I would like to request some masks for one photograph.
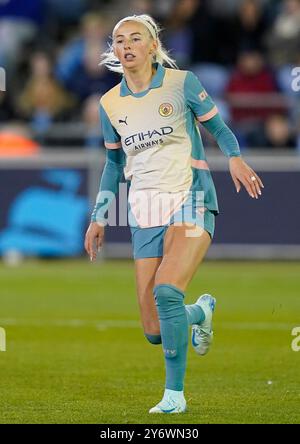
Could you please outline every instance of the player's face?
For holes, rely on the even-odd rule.
[[[157,44],[151,37],[149,32],[143,24],[135,22],[125,22],[116,29],[113,36],[113,44],[114,52],[125,70],[135,70],[139,68],[151,63]]]

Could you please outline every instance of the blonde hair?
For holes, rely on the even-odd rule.
[[[126,17],[120,20],[115,26],[113,30],[112,37],[115,31],[122,23],[130,21],[134,21],[143,24],[147,28],[152,39],[157,41],[157,49],[153,57],[153,62],[157,62],[161,64],[167,64],[173,68],[178,69],[178,67],[175,60],[170,57],[167,50],[163,46],[159,37],[161,30],[158,25],[151,16],[145,14],[141,15],[135,15]],[[119,73],[124,73],[123,68],[120,62],[113,52],[113,47],[110,43],[108,51],[107,51],[102,54],[102,59],[99,65],[104,65],[111,71]]]

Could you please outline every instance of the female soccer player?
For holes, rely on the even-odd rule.
[[[128,206],[135,264],[138,299],[145,336],[153,344],[161,344],[165,358],[166,380],[163,398],[149,413],[181,413],[187,409],[183,391],[188,341],[188,325],[192,325],[192,346],[199,355],[207,354],[212,338],[212,316],[215,305],[215,298],[208,294],[200,296],[195,304],[184,306],[185,290],[207,251],[214,233],[214,219],[218,212],[217,198],[205,155],[198,126],[199,121],[215,138],[220,148],[229,159],[229,170],[238,193],[242,184],[252,198],[259,198],[263,185],[257,174],[242,160],[237,140],[220,116],[216,106],[199,81],[191,72],[179,70],[163,48],[159,36],[158,26],[149,15],[127,17],[118,22],[113,31],[113,44],[101,61],[111,70],[123,73],[122,81],[103,96],[100,102],[100,111],[107,156],[100,184],[100,189],[85,240],[85,249],[93,261],[103,241],[105,223],[107,191],[111,191],[112,199],[116,195],[123,173],[129,185]]]

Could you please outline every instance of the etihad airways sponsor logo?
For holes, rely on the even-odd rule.
[[[135,151],[133,152],[142,151],[146,149],[150,148],[154,146],[161,145],[163,144],[163,140],[164,139],[161,138],[157,139],[142,143],[135,145],[133,149]]]
[[[147,131],[134,134],[125,138],[124,142],[126,146],[130,146],[131,144],[136,143],[147,141],[151,141],[151,139],[154,139],[161,138],[161,136],[169,135],[169,134],[173,133],[173,128],[169,126],[165,126],[167,127],[162,127],[158,129],[150,130]]]

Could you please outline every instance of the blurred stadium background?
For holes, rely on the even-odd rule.
[[[208,158],[218,190],[221,213],[217,220],[216,238],[208,256],[215,258],[271,258],[300,259],[299,155],[300,147],[300,71],[292,70],[300,66],[300,2],[296,0],[211,0],[135,0],[126,2],[111,0],[70,0],[63,2],[56,0],[5,0],[0,2],[0,66],[6,70],[6,91],[0,91],[0,254],[15,251],[32,256],[79,256],[83,254],[83,236],[98,188],[105,155],[99,123],[98,104],[100,96],[118,82],[120,77],[99,66],[100,55],[106,47],[113,25],[119,18],[132,13],[148,13],[157,18],[164,28],[163,41],[181,68],[194,70],[216,102],[222,115],[238,137],[243,153],[253,167],[261,174],[266,186],[263,198],[258,202],[251,202],[245,195],[237,197],[228,173],[227,162],[207,134],[203,131]],[[130,236],[127,228],[108,228],[103,256],[108,257],[131,257]]]
[[[215,328],[220,331],[214,353],[201,366],[202,386],[198,387],[199,371],[197,357],[190,356],[188,386],[192,394],[192,411],[181,422],[299,422],[298,354],[291,351],[291,329],[299,323],[300,229],[300,78],[300,0],[66,0],[0,0],[0,121],[0,254],[4,260],[0,267],[1,325],[7,332],[7,353],[0,353],[2,374],[0,409],[0,422],[148,422],[134,394],[153,405],[163,385],[163,365],[159,350],[145,343],[140,326],[134,287],[133,263],[122,259],[132,258],[128,227],[107,227],[105,244],[98,263],[91,265],[84,255],[83,240],[97,192],[105,155],[98,117],[98,103],[102,94],[119,82],[119,77],[98,66],[100,55],[106,47],[113,24],[124,15],[146,13],[153,15],[163,25],[163,40],[180,67],[194,71],[216,102],[223,117],[237,135],[244,157],[263,179],[265,187],[262,199],[250,200],[244,192],[237,196],[229,174],[227,162],[210,137],[201,129],[218,194],[221,213],[216,220],[216,236],[208,255],[211,260],[203,265],[193,281],[186,302],[192,302],[198,291],[210,291],[221,297]],[[215,259],[254,260],[250,262],[216,262]],[[119,387],[126,379],[126,387],[121,394]],[[120,358],[122,362],[122,375],[118,364]]]

